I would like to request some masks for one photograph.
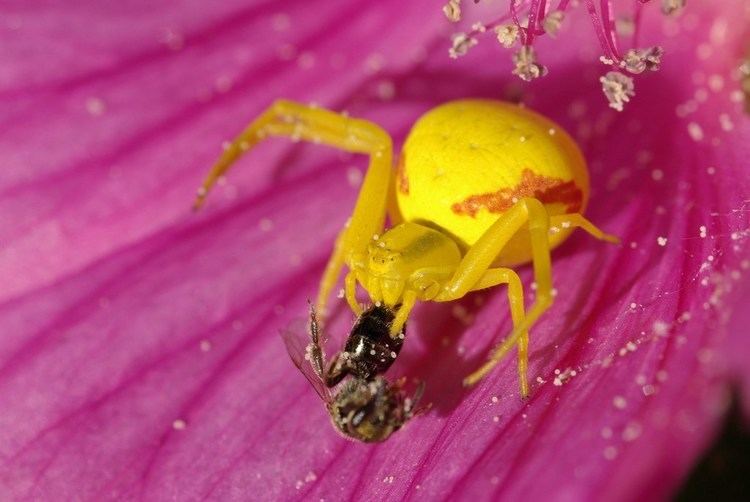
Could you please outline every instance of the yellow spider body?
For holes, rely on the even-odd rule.
[[[585,161],[578,147],[566,132],[545,117],[519,106],[491,100],[462,100],[444,104],[428,112],[415,123],[397,160],[396,189],[399,210],[406,221],[429,221],[453,235],[465,249],[472,246],[499,217],[517,201],[524,197],[534,197],[543,202],[549,214],[583,213],[588,200],[589,182]],[[527,233],[520,233],[509,242],[495,261],[496,265],[511,266],[530,261],[531,257]],[[555,248],[569,236],[573,229],[561,229],[550,237],[550,248]]]
[[[590,188],[584,159],[572,139],[553,122],[520,106],[489,100],[464,100],[447,103],[428,112],[413,126],[394,169],[391,139],[385,131],[370,122],[281,99],[272,105],[233,142],[212,169],[198,192],[198,207],[210,188],[238,157],[268,135],[286,136],[326,144],[348,151],[368,154],[371,161],[351,217],[338,237],[321,282],[317,305],[322,316],[343,267],[349,268],[344,280],[346,301],[357,315],[363,311],[355,296],[358,284],[365,289],[373,303],[381,302],[396,311],[390,334],[397,337],[417,301],[453,301],[469,292],[506,284],[514,330],[491,354],[487,363],[465,379],[467,386],[481,379],[516,344],[521,394],[527,395],[528,330],[553,302],[550,253],[577,226],[599,239],[618,242],[583,217]],[[526,311],[522,284],[516,272],[507,266],[531,261],[537,286],[535,303]],[[391,228],[385,229],[386,214],[390,214]]]

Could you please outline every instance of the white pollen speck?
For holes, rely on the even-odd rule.
[[[185,429],[187,425],[185,421],[181,419],[177,419],[173,421],[172,425],[173,429],[178,430],[183,430]]]
[[[654,181],[659,181],[663,179],[664,175],[663,171],[660,169],[655,169],[651,171],[651,176]]]
[[[554,128],[550,128],[548,131],[549,136],[550,135],[554,135],[556,134],[556,130]]]
[[[273,227],[273,221],[268,218],[263,218],[259,221],[258,225],[261,231],[266,232],[270,231]]]
[[[669,324],[660,320],[656,320],[652,325],[652,332],[657,336],[666,336],[669,330]]]
[[[699,234],[701,238],[705,238],[707,235],[707,229],[705,225],[701,225],[699,228]]]
[[[383,80],[377,84],[376,91],[378,97],[383,101],[390,101],[395,97],[396,93],[396,88],[394,83],[390,80]]]
[[[723,131],[728,132],[734,130],[734,124],[730,116],[725,113],[719,114],[719,122],[721,127]]]
[[[667,242],[667,238],[662,236],[658,236],[660,237],[657,237],[657,242],[659,246],[666,246]]]
[[[555,370],[557,376],[554,378],[553,385],[557,386],[561,386],[573,377],[576,376],[577,372],[569,367],[560,373],[559,370]]]
[[[647,384],[642,386],[642,392],[644,396],[648,396],[653,395],[656,391],[655,387],[651,384]]]
[[[687,126],[688,132],[691,138],[695,141],[701,141],[704,137],[703,129],[698,123],[694,122],[690,122]]]
[[[350,186],[355,188],[360,186],[363,178],[362,172],[357,166],[353,166],[347,169],[346,174],[347,181]]]
[[[612,437],[613,433],[612,429],[609,427],[603,427],[601,431],[601,435],[603,439],[608,439]]]
[[[397,356],[396,352],[392,350],[390,354],[391,358],[395,359]]]
[[[691,318],[691,313],[688,311],[684,311],[678,318],[678,322],[683,323],[689,321]]]
[[[707,174],[711,175],[715,174],[716,170],[716,168],[712,166],[708,166],[706,170]]]
[[[641,434],[642,430],[642,426],[637,422],[633,421],[628,423],[622,433],[622,439],[627,442],[633,441],[638,438]]]
[[[616,447],[612,446],[609,446],[604,449],[603,454],[606,460],[612,460],[617,457],[618,451]]]
[[[310,471],[306,474],[306,475],[304,479],[305,482],[312,482],[316,480],[317,478],[316,474],[314,472]]]
[[[212,343],[210,341],[206,340],[202,340],[199,345],[202,352],[206,352],[210,351],[212,347]]]
[[[618,395],[613,398],[613,406],[616,408],[621,410],[626,408],[627,404],[627,402],[625,398],[621,396]]]
[[[668,380],[668,372],[664,370],[661,370],[656,373],[656,377],[657,381],[662,382],[662,383]]]
[[[499,400],[497,396],[492,396],[491,400],[493,404],[494,403],[497,403]]]
[[[499,423],[500,417],[498,416],[494,416],[493,418],[493,422],[497,423],[498,421]]]
[[[635,310],[637,308],[637,304],[635,302],[631,302],[630,304],[630,308],[631,310]]]
[[[99,98],[95,97],[91,97],[86,100],[85,106],[88,113],[93,116],[100,116],[106,111],[106,106],[103,100]]]
[[[724,80],[722,76],[718,74],[713,75],[709,76],[708,83],[709,88],[714,92],[718,92],[722,90],[724,86]]]

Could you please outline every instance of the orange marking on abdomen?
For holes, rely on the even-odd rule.
[[[469,196],[461,202],[455,203],[451,206],[451,210],[458,215],[468,215],[474,218],[480,209],[485,208],[492,213],[501,213],[506,211],[522,198],[527,197],[533,197],[546,204],[559,203],[567,205],[566,213],[578,213],[582,207],[583,194],[573,180],[567,181],[561,179],[535,174],[531,169],[525,168],[522,173],[522,179],[516,186],[503,188],[495,192],[491,192]]]
[[[408,195],[409,193],[409,182],[405,166],[405,156],[404,152],[401,152],[397,165],[396,171],[397,181],[398,190],[402,193]]]

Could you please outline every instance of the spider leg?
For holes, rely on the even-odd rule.
[[[570,214],[564,214],[552,216],[550,218],[550,228],[555,228],[560,229],[577,227],[582,229],[597,239],[616,244],[620,243],[620,239],[616,236],[609,234],[607,234],[597,227],[580,213],[574,213]]]
[[[362,313],[362,306],[357,302],[356,295],[356,275],[351,271],[345,275],[345,297],[352,311],[358,316]],[[318,300],[324,302],[327,300],[327,296]],[[334,258],[333,256],[328,266],[333,262]],[[324,288],[321,285],[321,294]],[[324,282],[326,277],[324,274]]]
[[[519,352],[519,373],[523,364],[522,393],[525,379],[527,355],[527,331],[553,302],[552,288],[550,249],[548,240],[549,224],[549,215],[541,202],[532,198],[523,198],[501,216],[467,252],[450,281],[436,300],[443,301],[459,298],[483,282],[483,277],[509,240],[526,224],[530,235],[532,259],[537,290],[536,301],[518,324],[514,323],[514,330],[490,355],[487,362],[475,372],[467,376],[464,381],[464,385],[473,385],[486,375],[508,351],[515,343],[523,344],[523,355]],[[516,292],[514,298],[522,303],[522,295],[519,299]]]
[[[536,300],[520,323],[514,322],[514,330],[499,346],[495,348],[485,364],[464,379],[464,384],[470,386],[482,379],[506,354],[515,343],[519,343],[519,373],[521,377],[522,395],[527,395],[528,385],[525,381],[527,361],[528,330],[551,305],[553,301],[550,250],[548,235],[551,222],[564,228],[568,226],[580,227],[596,238],[615,243],[620,242],[617,237],[604,233],[580,214],[569,214],[549,217],[546,210],[541,202],[532,198],[524,198],[498,219],[467,253],[455,274],[452,286],[453,293],[462,295],[473,281],[479,281],[478,272],[486,270],[512,236],[526,223],[529,231],[535,282],[537,286]]]
[[[518,275],[512,268],[492,268],[485,271],[478,281],[469,291],[475,291],[485,289],[504,284],[508,285],[507,293],[514,329],[521,325],[525,317],[523,285]],[[518,368],[521,396],[526,397],[529,391],[527,371],[528,365],[528,330],[523,330],[517,338],[518,350]],[[508,337],[494,350],[493,354],[499,362],[511,349],[517,341]],[[447,296],[442,296],[439,301],[449,301],[453,299]]]
[[[393,339],[398,336],[407,320],[410,313],[416,303],[417,297],[417,293],[411,289],[404,291],[401,305],[398,309],[395,316],[390,329],[390,335]]]
[[[351,217],[337,239],[335,247],[322,278],[317,303],[318,315],[323,318],[327,300],[336,284],[343,265],[352,255],[365,252],[367,243],[373,235],[382,231],[386,214],[389,188],[392,175],[392,142],[390,136],[381,128],[372,122],[353,118],[327,110],[286,100],[278,100],[269,107],[240,134],[227,148],[212,168],[199,189],[194,207],[199,208],[210,190],[221,176],[229,170],[239,157],[267,136],[285,136],[293,139],[325,144],[342,150],[370,155],[370,163]]]

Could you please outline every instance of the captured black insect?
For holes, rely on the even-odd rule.
[[[304,374],[324,401],[336,429],[347,437],[366,442],[377,442],[385,440],[414,416],[416,406],[423,392],[424,384],[420,384],[412,398],[407,397],[403,391],[403,379],[391,384],[382,375],[392,364],[403,345],[404,329],[395,339],[388,335],[395,313],[386,307],[374,306],[362,313],[357,320],[346,342],[344,350],[335,355],[330,363],[326,364],[319,325],[314,309],[311,308],[310,341],[305,343],[292,331],[284,331],[284,339],[293,362]],[[337,387],[348,376],[352,377]]]
[[[323,376],[326,385],[331,387],[337,384],[348,375],[367,380],[387,371],[395,360],[401,349],[405,335],[405,325],[397,337],[393,338],[389,334],[395,314],[392,310],[384,306],[373,306],[361,314],[354,325],[342,351],[334,356]],[[313,310],[312,315],[311,330],[319,330],[317,321]],[[312,335],[319,338],[319,334]]]

